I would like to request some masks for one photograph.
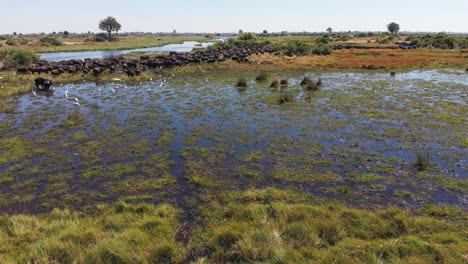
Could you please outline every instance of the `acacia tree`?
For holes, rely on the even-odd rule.
[[[108,34],[109,39],[111,36],[111,32],[113,31],[118,32],[121,28],[121,26],[114,17],[109,16],[109,17],[106,18],[100,21],[99,25],[99,29],[106,31]]]
[[[329,27],[325,30],[329,33],[327,34],[331,34],[332,33],[332,29],[333,28]]]
[[[388,31],[392,34],[396,36],[397,36],[397,34],[400,29],[400,28],[399,24],[398,24],[394,22],[393,22],[387,25],[387,27]]]

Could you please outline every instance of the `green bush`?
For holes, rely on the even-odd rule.
[[[466,37],[460,40],[458,46],[459,44],[459,48],[463,49],[467,49],[468,47],[468,37]]]
[[[418,47],[423,48],[449,49],[453,49],[457,47],[464,48],[468,47],[468,38],[457,40],[455,37],[449,36],[444,33],[439,33],[435,35],[428,34],[424,36],[410,36],[406,39]]]
[[[281,48],[285,53],[285,54],[289,56],[296,55],[306,55],[310,53],[311,47],[305,43],[301,41],[299,41],[295,40],[297,41],[292,41],[288,43]]]
[[[317,43],[312,49],[312,53],[318,55],[328,55],[332,53],[333,51],[333,49],[327,44],[321,43]]]
[[[456,42],[454,37],[448,36],[447,35],[443,33],[438,33],[434,38],[432,46],[435,48],[444,49],[451,49],[455,48],[455,44]]]
[[[16,41],[14,39],[10,38],[6,40],[6,45],[13,46],[17,45],[16,44]]]
[[[318,43],[328,44],[329,40],[329,35],[326,34],[321,36],[315,40],[317,44]]]
[[[118,38],[114,36],[107,36],[109,35],[104,33],[100,33],[95,35],[94,40],[96,42],[103,42],[110,41],[108,42],[118,41]]]
[[[255,35],[251,33],[245,33],[240,35],[236,38],[239,40],[244,41],[258,41],[258,37]]]
[[[0,58],[4,58],[4,65],[5,69],[9,69],[16,68],[20,66],[27,66],[39,60],[39,56],[35,53],[31,51],[25,50],[16,49],[14,50],[4,51],[0,54]]]
[[[64,44],[61,41],[55,38],[51,37],[44,37],[40,39],[40,43],[43,45],[48,46],[52,45],[53,46],[61,46]]]
[[[263,71],[264,72],[262,72],[256,77],[256,81],[265,81],[269,78],[269,74],[268,73]]]
[[[246,90],[246,89],[248,85],[247,80],[244,78],[239,78],[236,84],[236,88],[237,87],[239,91],[243,91]]]
[[[339,40],[342,41],[347,41],[352,39],[353,37],[352,35],[348,34],[342,34],[339,36]],[[366,35],[364,34],[363,34],[364,36]]]

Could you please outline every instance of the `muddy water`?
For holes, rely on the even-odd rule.
[[[337,199],[366,207],[418,205],[428,203],[446,203],[467,206],[467,132],[468,75],[456,70],[433,70],[402,73],[395,77],[382,73],[348,72],[337,73],[291,72],[272,73],[278,77],[288,78],[290,86],[272,90],[267,83],[255,83],[255,74],[245,76],[252,80],[246,92],[239,92],[233,85],[239,76],[213,74],[167,77],[133,86],[116,83],[103,85],[81,83],[56,86],[53,95],[29,94],[19,98],[16,113],[2,116],[8,126],[2,130],[4,139],[19,137],[29,144],[22,160],[0,164],[2,176],[13,175],[12,180],[0,184],[0,211],[42,211],[57,207],[81,207],[99,202],[110,202],[120,199],[131,201],[170,202],[186,209],[192,208],[204,200],[203,193],[261,187],[296,188],[324,197]],[[323,79],[323,86],[316,92],[305,92],[299,84],[304,75]],[[281,92],[288,92],[295,98],[294,102],[279,105],[276,100]],[[83,118],[75,124],[67,123],[67,118],[74,112]],[[418,155],[426,164],[423,168],[415,166]]]

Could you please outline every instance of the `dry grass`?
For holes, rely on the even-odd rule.
[[[218,68],[231,70],[236,69],[240,70],[244,69],[255,70],[284,70],[321,69],[362,69],[365,65],[366,68],[385,69],[403,69],[426,68],[454,67],[461,68],[466,68],[468,55],[468,50],[454,50],[450,51],[436,50],[403,50],[385,49],[363,50],[349,50],[337,50],[333,54],[326,56],[319,56],[313,55],[296,57],[280,56],[276,56],[271,54],[263,55],[254,55],[249,58],[251,64],[241,64],[231,61],[223,63]]]

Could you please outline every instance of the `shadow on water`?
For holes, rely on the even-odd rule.
[[[254,187],[296,188],[319,196],[333,198],[366,207],[418,205],[426,203],[443,203],[467,205],[466,115],[468,82],[466,76],[436,71],[418,71],[398,74],[395,78],[379,73],[334,73],[288,72],[289,84],[286,90],[295,96],[295,102],[278,105],[276,99],[280,92],[271,90],[266,84],[251,82],[247,90],[240,93],[234,86],[237,75],[201,75],[178,77],[132,86],[117,83],[101,85],[89,83],[58,86],[50,96],[26,95],[20,97],[14,114],[6,115],[5,124],[9,124],[2,138],[7,140],[19,137],[26,142],[15,143],[20,150],[8,150],[23,158],[0,163],[1,178],[12,177],[0,183],[0,210],[7,212],[38,212],[57,207],[80,207],[100,202],[111,202],[119,199],[157,203],[168,201],[184,209],[183,223],[194,221],[197,206],[204,200],[204,193],[228,190],[243,190]],[[304,75],[325,80],[322,89],[310,94],[302,90],[299,84]],[[415,168],[415,150],[430,149],[426,168],[421,172]]]

